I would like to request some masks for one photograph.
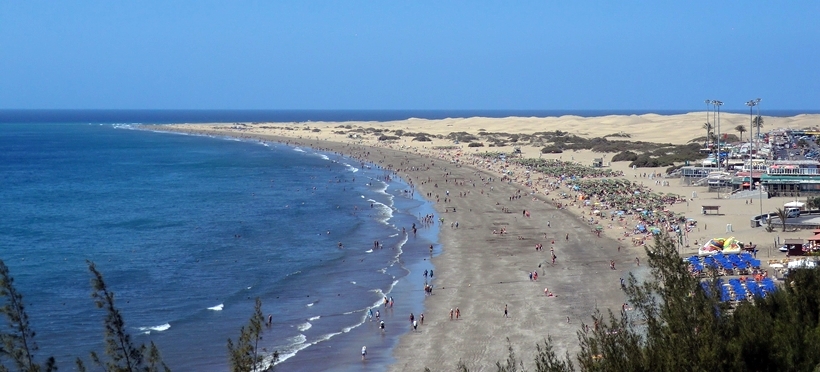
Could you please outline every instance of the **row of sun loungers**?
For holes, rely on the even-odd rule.
[[[720,289],[720,301],[727,302],[731,301],[736,302],[749,300],[755,297],[766,297],[767,294],[777,290],[774,281],[770,278],[762,278],[759,282],[752,280],[748,280],[744,281],[739,279],[734,278],[728,280],[728,284],[721,279],[718,279],[718,285]],[[701,285],[708,294],[710,291],[708,282],[702,282]]]
[[[748,253],[743,252],[739,254],[731,254],[725,255],[720,253],[712,256],[698,257],[700,256],[691,256],[686,259],[691,266],[693,273],[697,275],[702,275],[706,269],[716,270],[721,275],[748,275],[753,270],[760,269],[761,262]]]

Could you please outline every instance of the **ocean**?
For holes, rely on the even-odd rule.
[[[392,362],[391,352],[400,335],[409,331],[408,315],[423,313],[423,270],[431,269],[429,245],[439,252],[437,227],[420,225],[419,217],[434,212],[431,204],[411,192],[402,179],[386,179],[383,169],[335,154],[273,143],[155,132],[115,123],[65,123],[56,122],[0,123],[0,257],[7,264],[24,299],[40,349],[38,357],[55,356],[62,371],[73,370],[76,356],[89,361],[88,351],[103,352],[103,312],[93,306],[87,260],[91,260],[104,275],[136,343],[155,342],[173,371],[227,371],[227,339],[236,339],[252,313],[255,298],[261,298],[264,315],[273,317],[273,325],[265,329],[260,346],[267,352],[278,349],[281,359],[277,366],[285,370],[382,370]],[[383,334],[367,315],[368,308],[379,309],[388,328]],[[395,298],[394,308],[379,306],[384,295]],[[416,236],[402,233],[414,223],[421,228]],[[361,363],[360,347],[368,347],[368,362]]]

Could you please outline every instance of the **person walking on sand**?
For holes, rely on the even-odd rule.
[[[569,239],[569,235],[567,232],[566,237],[567,242]]]
[[[383,333],[385,330],[385,324],[383,320],[381,321],[380,322],[380,329]]]
[[[635,262],[636,260],[636,265],[639,266],[640,266],[640,261],[638,257],[636,257]]]
[[[420,324],[423,325],[424,321],[424,314],[422,313],[420,313],[420,318],[419,316],[420,320],[419,318],[420,321]]]
[[[456,319],[459,319],[460,317],[460,311],[458,307],[456,309]]]
[[[454,315],[454,311],[451,307],[449,314],[449,319],[452,320],[453,320]]]
[[[505,304],[504,309],[504,317],[507,318],[508,318],[508,309],[507,304]]]
[[[410,315],[409,319],[411,324],[414,322],[415,318],[413,313],[410,313]]]
[[[367,352],[366,346],[363,346],[361,350],[362,360],[363,361],[365,361],[366,356]]]

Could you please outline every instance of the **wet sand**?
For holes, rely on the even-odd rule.
[[[599,238],[579,216],[557,208],[543,196],[537,197],[521,186],[499,180],[499,176],[431,156],[390,149],[320,140],[312,140],[254,134],[247,137],[311,147],[341,153],[391,169],[406,181],[414,183],[417,192],[433,201],[439,218],[443,218],[439,239],[443,252],[434,258],[435,272],[433,294],[425,299],[425,322],[419,329],[404,336],[394,350],[395,363],[390,370],[419,371],[427,367],[435,371],[453,370],[460,360],[472,370],[487,370],[507,357],[507,337],[526,366],[532,366],[536,344],[551,336],[559,353],[577,351],[577,332],[583,322],[590,323],[590,315],[597,309],[619,311],[625,297],[619,287],[619,278],[627,276],[629,271],[643,271],[635,265],[635,256],[643,256],[643,249],[629,246],[603,235]],[[219,131],[210,128],[208,134],[246,137],[242,133]],[[450,321],[449,312],[458,307],[461,317]],[[183,127],[177,130],[197,132],[204,127]],[[531,281],[528,274],[533,271],[538,272],[538,281]],[[551,263],[551,246],[557,257],[555,265]],[[549,288],[555,297],[545,297],[544,288]],[[609,269],[610,260],[615,260],[616,270]],[[543,244],[543,250],[536,252],[535,245]],[[506,304],[509,317],[503,316]]]

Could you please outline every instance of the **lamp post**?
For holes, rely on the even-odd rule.
[[[744,103],[750,107],[750,145],[748,154],[749,158],[750,186],[752,181],[752,143],[752,135],[754,130],[753,126],[754,124],[753,119],[753,115],[752,113],[753,107],[757,105],[757,103],[755,100],[751,100]]]
[[[760,210],[760,214],[761,228],[763,223],[763,219],[762,198],[762,185],[760,181],[759,181],[755,183],[755,184],[759,190],[759,200]]]
[[[721,144],[720,121],[720,107],[724,102],[717,100],[712,101],[716,108],[717,118],[716,117],[717,125],[717,144],[718,164],[718,168],[721,168]]]
[[[712,142],[712,146],[715,150],[715,167],[720,169],[720,138],[719,134],[715,134],[715,142]],[[712,100],[708,102],[712,104],[712,122],[715,126],[715,133],[720,133],[717,124],[717,105],[715,104],[716,100]]]

